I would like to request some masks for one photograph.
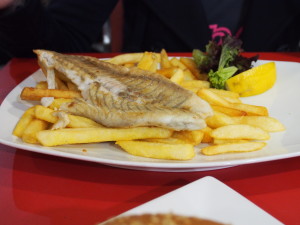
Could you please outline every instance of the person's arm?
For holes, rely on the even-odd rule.
[[[77,52],[88,51],[92,43],[97,40],[100,34],[102,26],[108,18],[118,0],[91,0],[87,1],[83,0],[51,0],[47,6],[43,6],[39,0],[24,0],[24,4],[20,4],[11,11],[4,13],[0,13],[0,53],[3,52],[11,57],[21,57],[32,56],[32,49],[40,48],[65,52]],[[8,2],[10,0],[4,0]]]

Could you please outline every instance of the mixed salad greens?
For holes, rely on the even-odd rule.
[[[251,68],[253,62],[257,61],[258,55],[249,58],[245,57],[240,54],[243,50],[241,47],[242,45],[242,41],[234,37],[228,35],[223,38],[222,46],[211,40],[206,46],[206,52],[196,49],[193,50],[193,57],[195,62],[201,71],[208,74],[208,78],[210,82],[212,87],[219,89],[225,89],[225,83],[227,79],[242,72]]]

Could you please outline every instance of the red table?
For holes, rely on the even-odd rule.
[[[110,167],[99,164],[39,154],[17,149],[0,144],[0,224],[27,225],[65,224],[80,225],[95,224],[139,205],[205,176],[212,176],[218,179],[244,196],[285,224],[300,224],[300,157],[234,167],[211,171],[174,173],[170,172],[154,172],[129,170]],[[38,68],[37,64],[35,59],[13,59],[4,67],[0,71],[0,103],[4,100],[5,96],[19,83]],[[260,59],[290,61],[300,62],[300,53],[260,53]],[[113,54],[89,54],[99,57],[109,57]],[[246,53],[250,56],[255,54]],[[181,54],[189,56],[191,54]]]

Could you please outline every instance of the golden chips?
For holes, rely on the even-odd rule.
[[[200,73],[193,59],[184,57],[170,58],[164,49],[159,53],[147,52],[122,54],[105,61],[128,67],[135,67],[157,73],[169,79],[175,83],[195,93],[210,104],[214,111],[214,115],[206,119],[207,127],[201,130],[189,131],[174,131],[166,129],[150,127],[128,128],[107,128],[87,118],[67,114],[68,120],[67,128],[51,130],[52,125],[58,123],[59,119],[56,113],[61,104],[72,101],[72,98],[80,97],[77,87],[69,81],[65,82],[56,76],[56,85],[58,89],[48,89],[45,82],[38,83],[35,88],[24,88],[21,94],[22,100],[39,100],[43,97],[51,96],[56,98],[48,108],[38,105],[27,110],[20,119],[12,134],[21,138],[24,142],[40,144],[47,146],[54,146],[68,144],[104,142],[113,141],[128,153],[137,156],[160,159],[181,160],[189,160],[195,157],[195,146],[204,143],[210,145],[201,149],[201,153],[208,156],[219,154],[256,151],[263,148],[267,143],[260,141],[270,139],[269,132],[284,131],[284,127],[277,119],[270,117],[267,107],[247,104],[243,104],[238,94],[230,91],[213,89],[207,79],[207,75]]]

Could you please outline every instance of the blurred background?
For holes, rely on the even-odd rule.
[[[227,35],[235,36],[243,41],[243,50],[251,52],[299,51],[300,37],[300,0],[229,0],[225,1],[217,0],[163,0],[77,0],[0,0],[0,65],[7,63],[12,57],[34,57],[32,50],[40,48],[66,53],[95,52],[124,52],[159,51],[164,48],[169,52],[189,52],[196,48],[204,50],[209,41],[213,40],[221,44],[223,37]]]

